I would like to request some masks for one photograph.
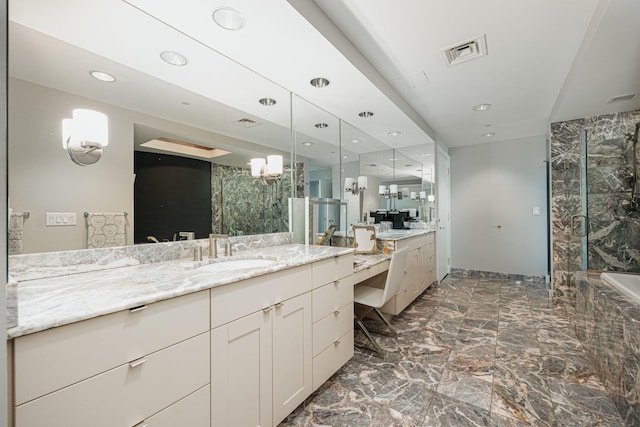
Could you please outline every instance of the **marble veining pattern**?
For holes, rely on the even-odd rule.
[[[108,248],[28,254],[8,257],[8,269],[13,278],[19,281],[30,280],[103,270],[182,259],[187,259],[193,256],[193,249],[198,246],[203,248],[203,256],[208,256],[208,239],[197,239],[199,240],[142,244]],[[269,234],[230,237],[229,241],[233,243],[234,252],[276,246],[293,243],[293,237],[291,233],[273,233]],[[218,245],[219,254],[224,252],[224,240],[219,240]]]
[[[628,426],[640,425],[640,306],[601,280],[598,275],[579,272],[577,278],[576,312],[573,319],[578,338],[581,340],[594,367],[603,381],[610,399],[614,403]]]
[[[249,169],[226,166],[212,163],[212,229],[214,233],[223,233],[235,236],[263,233],[282,232],[288,230],[288,199],[292,193],[290,177],[292,170],[285,166],[283,176],[272,185],[265,186],[258,180],[252,177]],[[304,191],[303,170],[303,164],[299,163],[296,168],[295,178],[298,195]]]
[[[185,259],[118,268],[35,280],[19,281],[17,286],[18,314],[18,326],[7,330],[10,338],[146,304],[278,271],[353,252],[352,249],[321,246],[307,246],[299,244],[291,244],[261,249],[249,249],[231,257],[232,259],[261,258],[272,259],[276,262],[265,267],[210,273],[197,268],[215,262],[224,262],[225,257],[214,260],[193,261]]]
[[[551,124],[551,207],[553,280],[555,296],[566,305],[573,305],[575,300],[576,283],[574,272],[582,269],[582,246],[579,230],[582,219],[574,216],[583,214],[581,203],[581,133],[587,130],[587,156],[586,160],[588,231],[588,269],[595,270],[630,271],[640,272],[640,213],[630,209],[633,162],[633,144],[628,137],[633,134],[636,123],[640,122],[640,110],[585,118]],[[640,154],[635,160],[640,163]]]
[[[358,347],[354,357],[290,415],[280,426],[448,426],[455,427],[478,426],[513,427],[525,426],[620,427],[624,424],[575,335],[564,308],[553,303],[545,285],[540,283],[524,283],[517,285],[511,280],[504,280],[453,276],[430,288],[391,321],[399,336],[376,334],[376,338],[386,353],[383,360]],[[380,322],[368,321],[371,330],[385,331]],[[357,331],[356,342],[366,346],[367,340]]]

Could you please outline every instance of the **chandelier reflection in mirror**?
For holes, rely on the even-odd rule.
[[[62,129],[63,147],[67,152],[72,161],[78,165],[83,166],[91,165],[99,161],[103,152],[103,148],[108,145],[108,120],[106,115],[96,111],[85,109],[73,109],[73,119],[63,119],[62,124]]]
[[[251,159],[251,175],[255,178],[260,179],[263,185],[272,185],[276,180],[282,176],[283,172],[283,157],[279,155],[271,155],[266,158],[255,158]]]

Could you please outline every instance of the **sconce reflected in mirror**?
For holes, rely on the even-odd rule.
[[[269,155],[266,160],[263,158],[255,158],[251,159],[251,175],[255,178],[260,179],[263,185],[272,185],[276,180],[282,176],[283,172],[283,157],[279,155]]]
[[[368,180],[367,176],[358,176],[357,181],[350,177],[345,177],[345,191],[350,192],[354,195],[358,195],[362,191],[366,190],[368,185]]]
[[[62,129],[63,147],[67,152],[72,161],[78,165],[83,166],[91,165],[99,161],[103,152],[103,147],[108,146],[108,120],[106,115],[96,111],[85,109],[73,109],[73,119],[63,119],[62,124]]]

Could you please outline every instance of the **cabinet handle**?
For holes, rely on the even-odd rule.
[[[146,422],[143,421],[139,423],[134,425],[133,427],[147,427],[147,426]]]
[[[340,284],[340,280],[335,280],[334,283],[335,286],[338,286]]]
[[[141,365],[145,363],[148,359],[143,357],[130,362],[129,363],[130,368],[134,368]]]
[[[270,312],[272,309],[272,308],[270,305],[269,307],[263,308],[263,312],[266,313]]]
[[[284,304],[283,302],[279,302],[275,304],[275,308],[278,309],[276,308],[281,308]]]
[[[339,345],[340,343],[340,341],[339,340],[335,340],[334,343],[334,345]]]
[[[333,313],[334,315],[338,315],[340,312],[339,308],[338,310],[337,308]]]
[[[135,307],[129,309],[130,313],[133,313],[141,311],[147,308],[147,305],[143,305]]]

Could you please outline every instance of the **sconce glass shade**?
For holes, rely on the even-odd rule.
[[[263,158],[255,158],[250,160],[251,168],[251,175],[255,178],[259,178],[264,185],[272,185],[283,173],[283,157],[279,155],[269,155],[266,160]]]
[[[73,109],[73,119],[63,119],[62,124],[62,128],[63,148],[66,149],[72,161],[79,165],[84,166],[90,165],[96,163],[101,157],[103,147],[108,146],[108,119],[106,115],[96,111],[84,109]]]
[[[345,186],[345,191],[352,191],[354,180],[353,178],[349,177],[345,177],[345,181],[344,188]]]
[[[267,174],[273,177],[278,177],[282,175],[283,171],[283,157],[279,155],[268,155],[267,158]]]
[[[410,192],[410,197],[412,200],[416,200],[417,198],[417,192]]]
[[[423,200],[427,198],[426,191],[420,191],[420,199]]]
[[[389,187],[389,192],[394,195],[396,195],[398,192],[398,186],[395,184],[391,184]]]
[[[251,166],[251,175],[255,178],[260,178],[262,174],[263,168],[265,166],[266,162],[264,158],[254,158],[250,160]]]
[[[427,200],[430,202],[434,202],[435,200],[435,195],[428,195]]]
[[[387,195],[386,194],[387,189],[385,185],[379,185],[379,186],[378,194],[381,196]]]
[[[357,183],[359,191],[360,190],[366,190],[368,185],[368,180],[367,176],[359,176],[358,179]]]

